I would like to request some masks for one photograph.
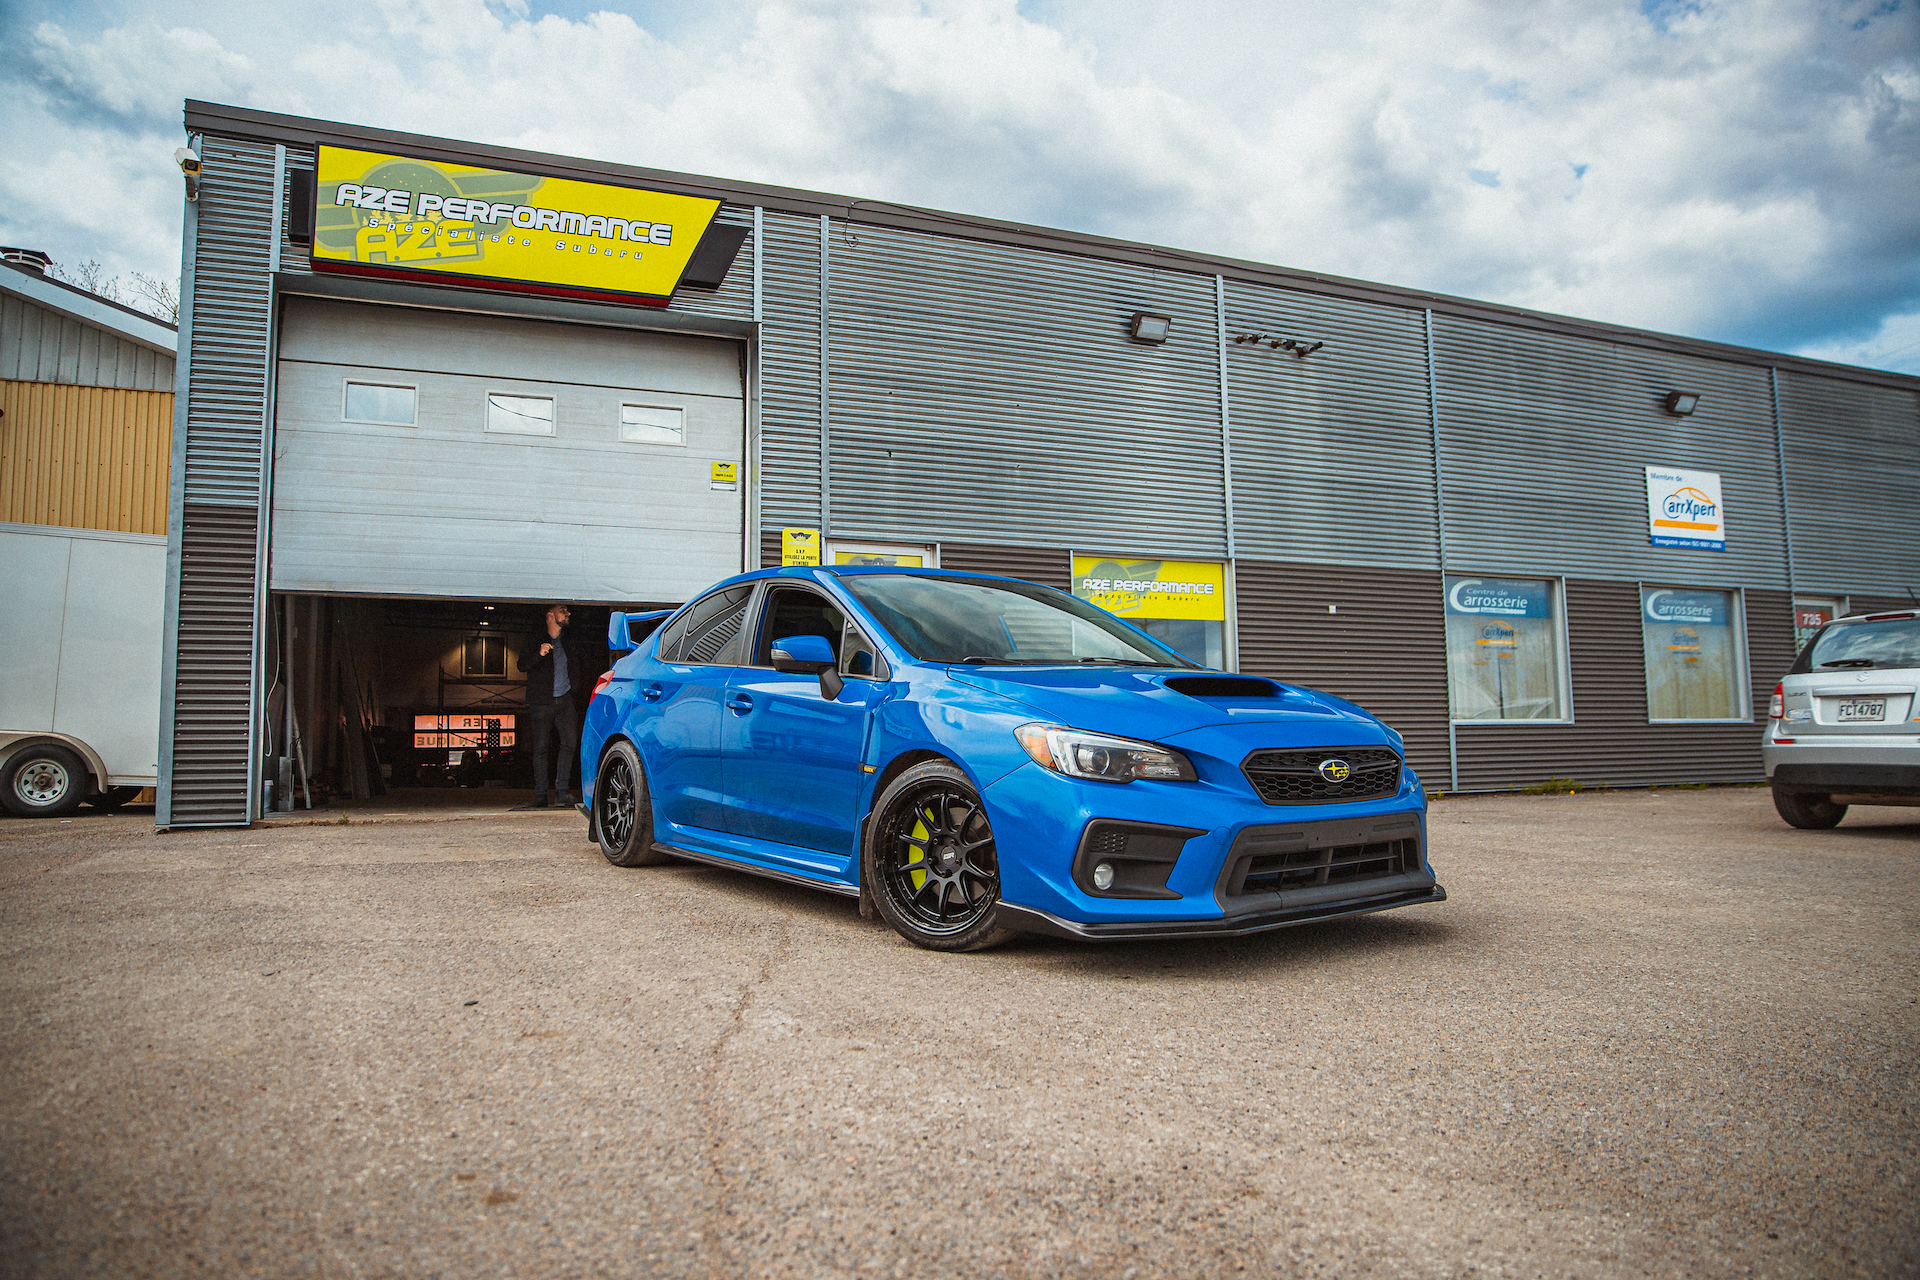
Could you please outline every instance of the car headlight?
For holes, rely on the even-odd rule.
[[[1151,743],[1034,722],[1019,727],[1014,732],[1027,754],[1039,765],[1071,777],[1122,783],[1138,779],[1196,781],[1198,777],[1190,761],[1183,754]]]

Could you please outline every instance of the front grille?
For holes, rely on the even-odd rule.
[[[1393,796],[1399,788],[1402,758],[1391,749],[1376,747],[1340,747],[1305,750],[1261,750],[1244,759],[1241,770],[1264,801],[1271,805],[1308,805],[1368,800]],[[1350,772],[1343,781],[1331,781],[1322,775],[1319,767],[1328,760],[1345,760]]]
[[[1400,875],[1418,864],[1418,842],[1413,838],[1400,839],[1273,853],[1258,853],[1246,860],[1246,872],[1227,885],[1228,896],[1241,896]]]

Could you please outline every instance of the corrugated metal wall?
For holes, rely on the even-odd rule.
[[[940,564],[942,568],[1013,577],[1042,584],[1066,591],[1071,589],[1071,553],[1065,549],[1023,546],[1002,546],[944,542],[940,547]]]
[[[201,150],[205,163],[194,244],[184,488],[173,715],[162,731],[171,735],[172,769],[167,810],[157,815],[160,825],[217,825],[247,821],[255,597],[264,411],[269,367],[269,256],[274,208],[274,147],[254,141],[206,137]]]
[[[830,249],[833,534],[1027,542],[1036,536],[1089,551],[1219,557],[1225,546],[1213,284],[1209,277],[835,221]],[[1141,310],[1173,316],[1173,338],[1161,347],[1134,343],[1126,337],[1130,317]]]
[[[173,393],[34,382],[0,381],[0,522],[48,525],[162,535],[166,533],[174,398]]]
[[[1423,313],[1228,281],[1226,286],[1237,553],[1263,559],[1435,568],[1439,558]],[[1327,344],[1304,358],[1271,344],[1289,339]],[[1234,342],[1234,336],[1266,335],[1262,343]]]
[[[1771,395],[1767,370],[1436,315],[1435,348],[1445,482],[1449,571],[1659,579],[1689,585],[1786,587],[1787,573]],[[1653,547],[1649,544],[1645,471],[1647,465],[1677,466],[1720,473],[1728,530],[1726,552]],[[1672,389],[1700,392],[1700,408],[1687,419],[1666,415],[1660,404]]]
[[[820,446],[819,347],[821,334],[820,293],[820,228],[818,219],[768,212],[763,217],[762,327],[760,333],[760,504],[763,526],[776,530],[785,526],[816,527],[820,522]],[[773,559],[761,562],[767,566],[779,564],[777,539]]]
[[[1443,790],[1449,786],[1447,734],[1448,707],[1441,577],[1436,571],[1280,563],[1243,559],[1235,565],[1240,671],[1316,688],[1356,702],[1389,723],[1406,737],[1407,758],[1430,789]]]
[[[1784,372],[1779,376],[1782,423],[1795,560],[1795,586],[1803,591],[1888,592],[1904,599],[1907,588],[1920,593],[1920,394]]]
[[[172,392],[175,358],[9,293],[0,294],[0,379]]]
[[[1586,785],[1638,786],[1675,783],[1756,780],[1764,777],[1759,746],[1767,698],[1793,657],[1790,599],[1785,592],[1750,589],[1745,592],[1752,705],[1759,718],[1743,724],[1649,725],[1639,588],[1637,583],[1573,579],[1566,584],[1574,724],[1459,724],[1456,729],[1462,790],[1506,789],[1539,783],[1550,777],[1571,777]]]

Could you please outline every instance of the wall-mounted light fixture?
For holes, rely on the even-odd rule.
[[[1667,413],[1679,417],[1689,416],[1693,413],[1701,397],[1699,393],[1684,391],[1670,391],[1664,399],[1664,408]]]
[[[1155,345],[1166,343],[1170,334],[1171,320],[1167,316],[1150,313],[1141,312],[1133,314],[1129,327],[1129,338],[1136,342]]]

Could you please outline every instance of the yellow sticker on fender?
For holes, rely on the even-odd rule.
[[[720,205],[717,200],[434,162],[394,155],[323,146],[319,148],[312,262],[315,269],[381,276],[443,276],[465,285],[571,296],[612,295],[643,305],[666,305]]]

